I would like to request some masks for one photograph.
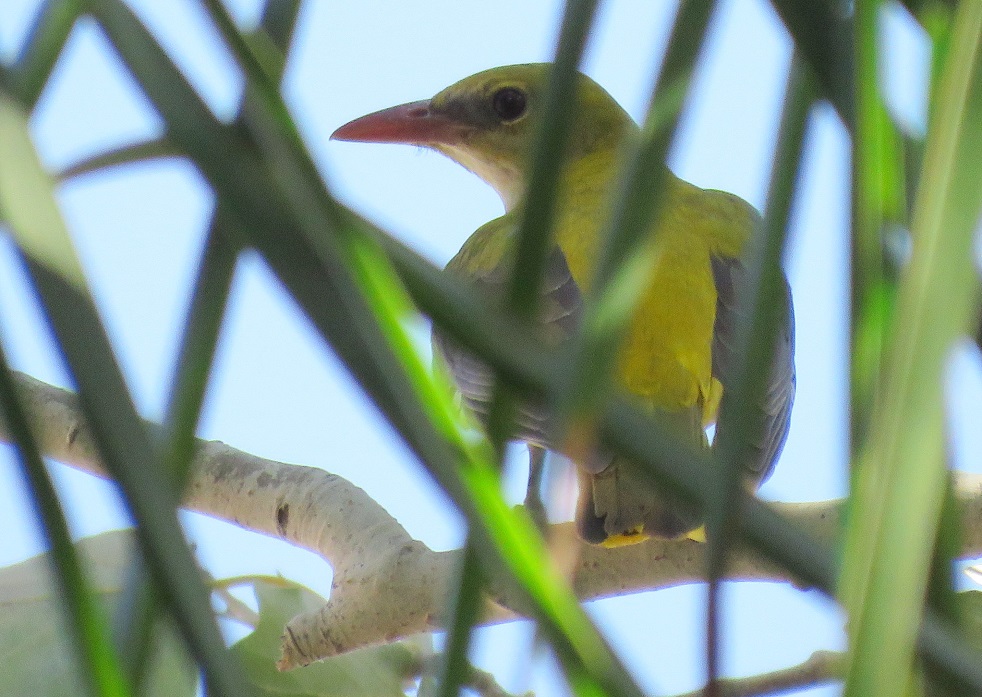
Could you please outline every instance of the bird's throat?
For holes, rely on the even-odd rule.
[[[504,205],[506,212],[512,210],[519,202],[524,193],[525,182],[521,172],[504,158],[497,158],[492,154],[480,152],[463,145],[440,143],[432,147],[482,179],[498,193]]]

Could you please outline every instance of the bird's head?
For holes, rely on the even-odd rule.
[[[495,68],[468,77],[446,88],[431,99],[401,105],[363,116],[340,127],[331,135],[332,139],[347,141],[412,144],[437,150],[479,176],[497,191],[508,209],[515,205],[523,193],[528,162],[537,123],[543,109],[550,70],[550,64],[528,64]],[[573,127],[566,156],[573,161],[601,150],[616,148],[633,121],[606,91],[587,76],[578,73]]]

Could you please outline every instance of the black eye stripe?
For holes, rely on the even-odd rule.
[[[492,107],[494,111],[501,120],[505,122],[515,121],[525,113],[527,99],[525,93],[520,89],[512,87],[505,87],[495,92],[492,98]]]

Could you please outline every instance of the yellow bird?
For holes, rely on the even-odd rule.
[[[744,278],[741,252],[760,215],[735,194],[695,187],[666,171],[665,197],[657,221],[657,249],[652,258],[651,276],[620,349],[615,374],[622,389],[678,427],[680,434],[709,448],[705,428],[713,422],[734,365],[733,342]],[[505,214],[477,229],[447,266],[448,272],[461,276],[492,297],[502,295],[510,271],[536,122],[543,108],[550,65],[534,64],[495,68],[464,79],[427,100],[397,106],[356,119],[335,131],[333,140],[411,144],[435,149],[480,177],[497,191],[505,206]],[[553,248],[548,261],[540,319],[551,336],[569,335],[581,320],[583,295],[589,292],[625,140],[637,137],[639,127],[606,91],[588,77],[578,75],[574,121],[562,170]],[[667,498],[633,463],[598,452],[576,458],[580,492],[576,516],[578,533],[588,542],[612,546],[658,537],[698,536],[699,516]],[[782,321],[763,399],[757,406],[764,425],[752,458],[744,464],[748,482],[756,485],[770,474],[786,439],[795,389],[793,310],[786,280]],[[433,340],[455,380],[464,402],[480,417],[486,416],[493,380],[489,368],[436,332]],[[526,404],[518,419],[519,436],[533,447],[550,447],[543,409]]]

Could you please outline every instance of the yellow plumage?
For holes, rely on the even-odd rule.
[[[709,260],[711,254],[738,257],[755,223],[756,214],[746,202],[726,192],[700,189],[667,173],[666,196],[656,233],[659,244],[650,284],[642,297],[620,353],[617,374],[621,387],[658,408],[681,410],[698,404],[711,406],[702,419],[706,425],[714,421],[721,394],[721,387],[712,381],[711,348],[717,298]],[[555,239],[581,292],[589,292],[595,264],[601,253],[601,233],[616,171],[615,151],[607,151],[569,167],[564,176]],[[520,209],[515,208],[475,232],[446,267],[455,274],[472,277],[506,263],[514,247]]]

